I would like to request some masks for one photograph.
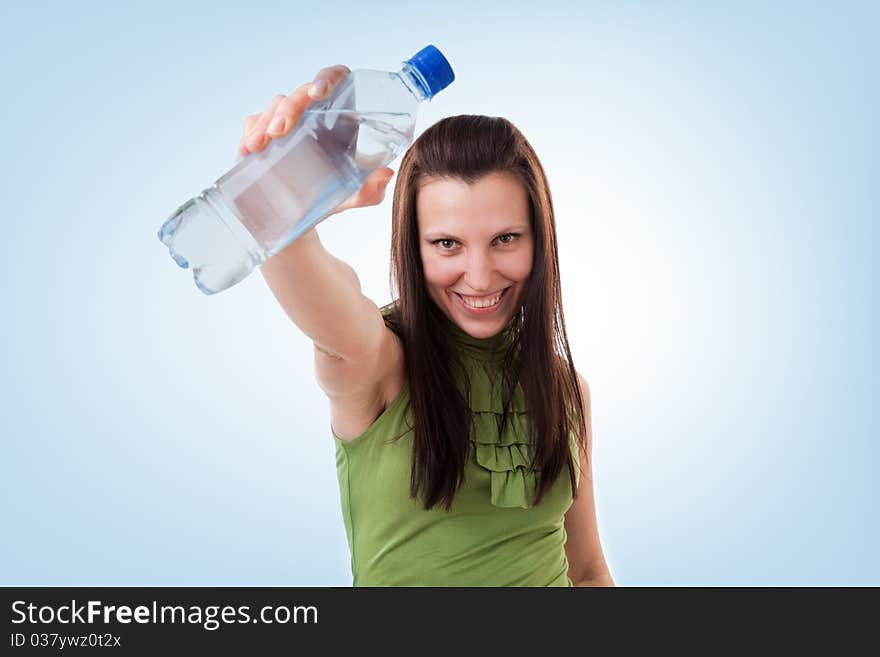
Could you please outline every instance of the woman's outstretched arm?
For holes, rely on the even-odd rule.
[[[375,303],[363,295],[357,275],[349,265],[329,253],[322,245],[316,230],[312,228],[264,263],[260,269],[272,292],[288,316],[313,342],[319,351],[344,360],[357,361],[380,348],[385,332],[384,322]],[[278,95],[271,100],[266,110],[247,117],[238,153],[243,156],[263,150],[272,139],[284,137],[294,128],[311,102],[324,97],[351,72],[345,65],[322,68],[311,82],[302,85],[288,96]],[[358,191],[334,211],[339,212],[351,208],[375,205],[382,201],[393,171],[385,166],[373,173]]]

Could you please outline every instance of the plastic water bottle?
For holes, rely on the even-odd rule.
[[[455,79],[451,66],[439,50],[430,44],[405,62],[398,73],[358,69],[339,82],[327,97],[310,105],[297,125],[285,137],[272,140],[264,150],[248,154],[209,188],[180,206],[162,226],[158,236],[179,266],[192,269],[196,286],[206,294],[215,294],[241,281],[256,267],[321,221],[357,190],[372,172],[394,160],[413,140],[418,103],[429,100]]]

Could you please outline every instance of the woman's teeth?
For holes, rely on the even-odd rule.
[[[469,306],[477,308],[484,308],[496,305],[500,300],[503,295],[503,290],[502,292],[490,298],[475,299],[466,297],[459,295],[465,303]]]

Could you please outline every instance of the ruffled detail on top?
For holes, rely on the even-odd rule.
[[[529,469],[532,453],[528,438],[528,418],[522,388],[518,385],[507,410],[507,420],[500,438],[498,434],[504,413],[503,396],[504,381],[499,364],[509,343],[509,335],[506,331],[485,339],[474,338],[446,318],[446,328],[452,340],[452,344],[459,355],[470,385],[459,379],[460,391],[468,390],[467,400],[473,416],[473,427],[470,440],[477,464],[490,474],[490,501],[493,506],[509,508],[531,508],[537,486],[537,474]]]
[[[487,338],[476,338],[468,334],[456,324],[444,315],[441,320],[441,326],[450,338],[453,345],[459,353],[481,361],[500,362],[512,340],[511,332],[509,326],[497,334]]]

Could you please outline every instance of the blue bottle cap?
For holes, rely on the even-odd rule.
[[[454,81],[455,75],[449,63],[442,53],[434,45],[429,45],[404,62],[413,66],[422,77],[427,85],[427,98],[431,98]]]

